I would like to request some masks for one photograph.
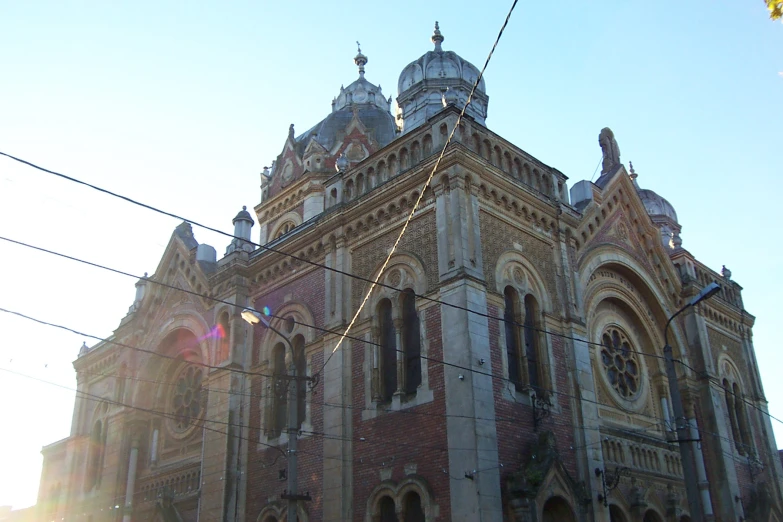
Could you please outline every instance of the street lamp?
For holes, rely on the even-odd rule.
[[[691,517],[694,522],[702,522],[704,518],[704,511],[700,501],[700,497],[698,485],[698,478],[695,467],[693,449],[691,444],[694,440],[689,438],[689,423],[685,416],[682,400],[680,393],[673,356],[673,351],[668,340],[668,333],[672,320],[684,311],[702,301],[710,298],[720,291],[720,287],[716,282],[712,282],[704,288],[684,306],[676,312],[668,319],[664,331],[664,355],[665,363],[676,426],[677,438],[679,444],[686,488]]]
[[[244,309],[241,313],[242,319],[254,326],[260,324],[279,335],[288,346],[291,352],[291,363],[289,373],[290,384],[288,406],[288,447],[287,470],[287,483],[288,489],[280,498],[287,500],[287,521],[292,522],[297,522],[297,500],[309,500],[309,495],[297,495],[297,451],[298,415],[298,395],[296,361],[293,345],[286,335],[270,325],[269,321],[260,313],[252,309]]]

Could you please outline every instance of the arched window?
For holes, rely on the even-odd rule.
[[[285,346],[281,343],[277,343],[272,350],[272,396],[272,402],[268,424],[270,437],[278,437],[285,427],[287,403],[288,391],[288,381],[285,377],[286,373],[285,362]]]
[[[532,295],[526,295],[524,302],[525,309],[524,324],[525,354],[528,373],[528,385],[537,391],[541,391],[542,385],[540,348],[539,321],[538,323],[539,312],[537,303],[535,299]]]
[[[388,496],[384,496],[380,501],[380,522],[397,522],[397,518],[394,500]]]
[[[621,509],[617,506],[612,504],[609,507],[610,522],[627,522],[627,519]]]
[[[416,310],[415,295],[412,289],[406,289],[402,294],[402,308],[403,330],[402,334],[405,365],[405,393],[415,393],[418,387],[421,383],[421,361],[420,328],[418,315]]]
[[[405,495],[403,502],[403,522],[425,522],[425,514],[422,507],[421,498],[418,493],[411,491]]]
[[[572,509],[564,499],[560,497],[552,497],[546,501],[542,510],[543,522],[575,522],[576,519]]]
[[[89,491],[100,484],[100,471],[103,466],[103,459],[105,450],[107,427],[104,420],[96,420],[92,428],[90,435],[89,443],[88,464],[85,485],[85,491]]]
[[[515,389],[520,392],[531,389],[542,395],[548,394],[547,378],[543,363],[546,359],[540,328],[540,310],[537,302],[533,295],[527,294],[522,301],[516,289],[509,285],[504,290],[504,326],[508,367],[508,379],[515,384]]]
[[[733,384],[733,390],[735,401],[736,414],[741,442],[747,453],[751,453],[752,447],[751,433],[745,406],[745,400],[738,385],[735,381]]]
[[[220,362],[227,360],[230,352],[230,323],[228,311],[221,312],[218,322],[216,336],[218,340],[218,349],[217,360]]]
[[[738,385],[735,381],[724,378],[723,383],[726,407],[733,438],[737,451],[743,455],[751,452],[752,446],[751,434],[745,407],[744,399]]]
[[[379,303],[378,310],[378,314],[380,325],[381,360],[380,377],[379,396],[382,401],[390,401],[397,388],[397,361],[396,334],[393,322],[392,311],[392,305],[390,299],[384,299]]]
[[[504,298],[505,302],[504,313],[504,320],[507,358],[508,362],[508,379],[513,382],[518,392],[524,390],[524,384],[520,370],[522,366],[518,323],[519,315],[519,302],[518,295],[515,289],[508,285],[504,291]]]
[[[295,224],[294,223],[289,221],[289,222],[284,223],[278,230],[276,234],[274,239],[277,239],[283,236],[289,232],[294,228],[295,228]]]
[[[661,516],[651,509],[650,509],[646,511],[646,512],[643,519],[643,522],[663,522]]]
[[[297,377],[305,377],[307,369],[305,353],[305,342],[304,338],[301,334],[294,337],[292,343],[294,351],[294,359],[297,373]],[[305,402],[307,387],[307,382],[303,379],[297,379],[296,383],[297,389],[297,424],[300,429],[305,419],[306,413],[306,406]]]
[[[117,376],[116,387],[116,392],[115,399],[119,406],[124,405],[125,395],[125,391],[127,376],[127,363],[122,363],[121,367]]]

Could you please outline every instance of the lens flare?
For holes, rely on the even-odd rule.
[[[269,307],[268,306],[264,306],[262,310],[263,314],[267,316],[269,316],[271,315],[271,311]]]

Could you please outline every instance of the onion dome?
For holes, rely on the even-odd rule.
[[[640,188],[637,181],[638,174],[635,171],[632,163],[629,163],[630,171],[630,177],[645,208],[654,223],[661,230],[663,245],[671,249],[679,248],[682,243],[680,236],[681,227],[679,224],[676,212],[673,206],[664,198],[652,190]]]
[[[474,83],[479,76],[479,71],[475,66],[452,51],[444,51],[441,44],[445,39],[436,21],[434,32],[431,38],[435,48],[404,68],[398,80],[398,119],[402,120],[402,133],[408,132],[424,123],[427,119],[443,109],[445,105],[453,104],[460,109],[464,107]],[[487,114],[488,98],[483,77],[478,84],[465,114],[484,126]]]

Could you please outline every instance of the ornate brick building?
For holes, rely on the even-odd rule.
[[[298,488],[312,497],[297,506],[301,521],[682,521],[691,520],[663,358],[664,330],[668,318],[713,280],[722,285],[719,295],[688,309],[672,323],[670,334],[691,435],[700,500],[708,520],[783,520],[780,461],[770,425],[752,343],[753,316],[743,309],[741,289],[726,269],[717,274],[683,248],[677,214],[667,200],[638,184],[635,171],[622,165],[616,139],[608,128],[598,136],[604,159],[600,179],[567,187],[567,178],[485,127],[489,100],[483,78],[462,120],[457,121],[479,72],[474,66],[442,46],[443,37],[436,25],[433,49],[405,67],[399,78],[396,121],[380,88],[365,79],[366,56],[356,55],[360,78],[340,90],[327,117],[298,137],[292,125],[280,156],[261,176],[261,202],[234,218],[235,237],[219,260],[213,247],[198,243],[186,222],[176,228],[154,274],[137,282],[137,298],[111,338],[81,352],[75,363],[79,390],[70,437],[46,447],[39,505],[41,520],[284,521],[289,367],[312,380],[297,380]],[[245,306],[266,311],[276,331],[248,324],[240,315]],[[419,195],[421,200],[386,269],[380,271]],[[453,135],[429,187],[423,187],[452,131]],[[369,292],[369,297],[344,341],[340,338]]]

